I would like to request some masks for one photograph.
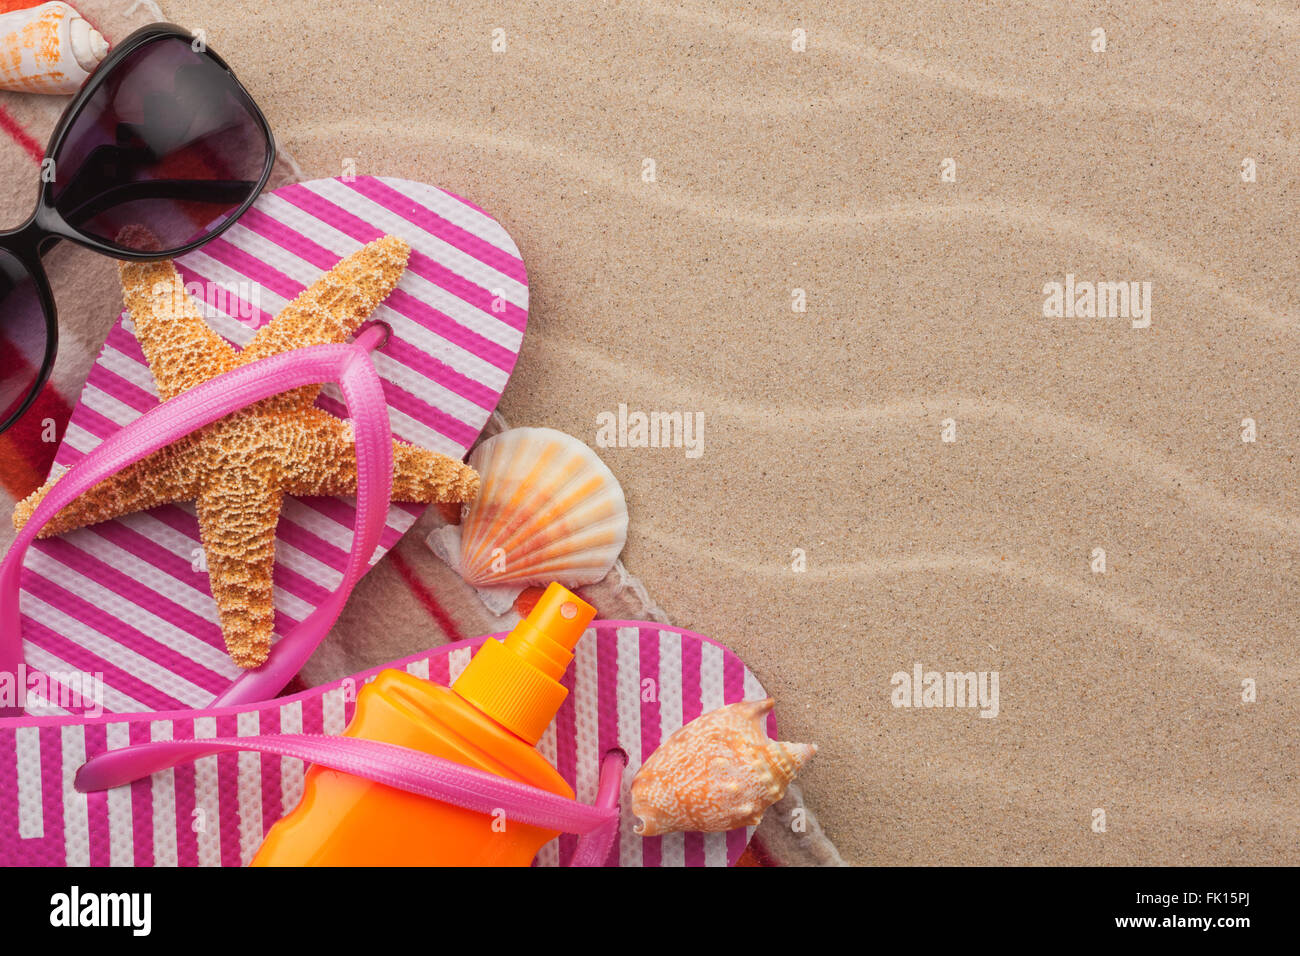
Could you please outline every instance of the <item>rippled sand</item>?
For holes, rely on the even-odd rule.
[[[1299,863],[1297,592],[1300,290],[1297,286],[1300,16],[1280,1],[1079,8],[1065,2],[830,4],[649,3],[460,3],[435,15],[416,2],[350,5],[286,1],[256,12],[212,0],[174,0],[163,11],[206,35],[251,87],[284,144],[314,177],[355,171],[427,180],[473,199],[503,221],[524,252],[534,297],[523,358],[501,409],[513,424],[554,426],[595,442],[597,414],[618,409],[704,413],[704,454],[692,460],[680,449],[603,449],[635,512],[625,560],[674,620],[733,646],[777,696],[784,737],[822,745],[806,777],[807,796],[846,858],[857,863]],[[891,707],[891,674],[924,669],[1000,673],[1000,713]],[[1151,283],[1151,328],[1117,318],[1043,318],[1044,285],[1064,278]],[[1241,441],[1243,418],[1257,422],[1258,441]],[[807,30],[807,51],[791,51],[793,29]],[[1096,27],[1107,30],[1107,52],[1091,52]],[[1106,573],[1091,571],[1094,548],[1106,550]],[[505,30],[506,52],[492,53],[492,29]],[[1255,160],[1256,182],[1241,181],[1243,159]],[[1243,703],[1243,680],[1255,681],[1258,700]],[[942,182],[944,159],[955,160],[956,182]]]

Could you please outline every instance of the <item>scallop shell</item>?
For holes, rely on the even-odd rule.
[[[549,428],[515,428],[484,441],[468,459],[482,479],[478,498],[465,509],[460,529],[459,573],[476,588],[541,585],[556,581],[568,587],[598,582],[611,570],[627,539],[628,515],[623,491],[611,471],[589,447],[567,434]]]
[[[783,797],[790,782],[817,750],[815,745],[772,741],[766,734],[765,720],[775,703],[770,699],[730,704],[700,716],[673,733],[648,757],[631,782],[631,810],[640,820],[634,831],[645,837],[680,831],[718,832],[758,824],[765,810]]]
[[[0,16],[0,88],[14,91],[51,94],[75,93],[107,54],[107,41],[74,9],[64,2],[49,2],[33,8],[20,10]]]

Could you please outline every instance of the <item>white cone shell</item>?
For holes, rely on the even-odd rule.
[[[21,92],[64,94],[76,92],[109,51],[107,41],[74,9],[64,2],[49,2],[36,7],[0,15],[0,88]]]
[[[556,580],[567,587],[598,582],[611,570],[627,539],[628,515],[624,494],[612,472],[588,446],[563,432],[544,428],[515,428],[481,443],[468,460],[482,478],[479,496],[465,511],[461,526],[460,571],[465,580],[479,589],[503,585],[544,585]]]

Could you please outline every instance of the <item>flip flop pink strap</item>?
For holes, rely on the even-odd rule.
[[[213,754],[241,750],[294,758],[361,777],[483,814],[505,813],[507,819],[545,829],[582,834],[570,866],[603,866],[618,830],[619,813],[617,806],[625,757],[614,751],[602,763],[596,805],[590,805],[422,752],[390,744],[353,737],[301,734],[174,741],[156,741],[108,752],[84,764],[75,777],[75,786],[81,793],[120,786],[157,771]]]
[[[98,483],[174,441],[251,404],[298,387],[330,381],[339,382],[354,425],[357,463],[357,514],[351,550],[341,585],[311,614],[277,642],[266,664],[239,677],[217,702],[228,705],[269,699],[281,690],[307,660],[333,624],[352,589],[364,573],[380,540],[391,494],[392,466],[391,434],[382,387],[368,354],[387,337],[383,326],[373,326],[360,333],[353,343],[306,347],[263,359],[223,374],[156,406],[108,438],[69,470],[51,488],[17,536],[0,566],[0,672],[16,674],[23,659],[19,594],[24,556],[40,530],[63,508]],[[0,717],[22,716],[20,708],[0,708]]]
[[[595,807],[613,809],[609,820],[595,830],[581,836],[569,864],[575,867],[597,867],[605,865],[619,829],[619,815],[617,810],[621,793],[623,773],[626,766],[626,755],[620,751],[613,751],[607,754],[601,763]]]
[[[383,343],[388,336],[385,327],[374,325],[361,332],[350,347],[353,353],[336,377],[354,425],[357,478],[356,517],[352,544],[341,585],[309,615],[273,646],[267,661],[260,668],[244,672],[210,706],[230,706],[266,700],[276,696],[302,668],[338,618],[357,581],[366,573],[386,522],[391,497],[393,466],[392,442],[387,403],[380,380],[369,358],[369,351]]]

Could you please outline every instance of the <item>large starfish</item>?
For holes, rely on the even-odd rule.
[[[267,660],[273,629],[272,578],[277,527],[283,495],[349,495],[357,491],[352,425],[314,406],[320,386],[308,386],[261,401],[199,430],[114,475],[64,508],[40,533],[44,537],[172,502],[195,501],[211,587],[228,651],[238,666],[255,667]],[[410,247],[401,240],[387,235],[344,259],[291,302],[239,352],[209,328],[190,299],[171,260],[119,264],[124,298],[162,401],[245,363],[298,347],[343,342],[391,292],[405,269]],[[478,476],[469,466],[440,454],[395,441],[392,498],[411,502],[458,502],[472,499],[478,492]],[[21,529],[57,476],[16,506],[13,525]]]

